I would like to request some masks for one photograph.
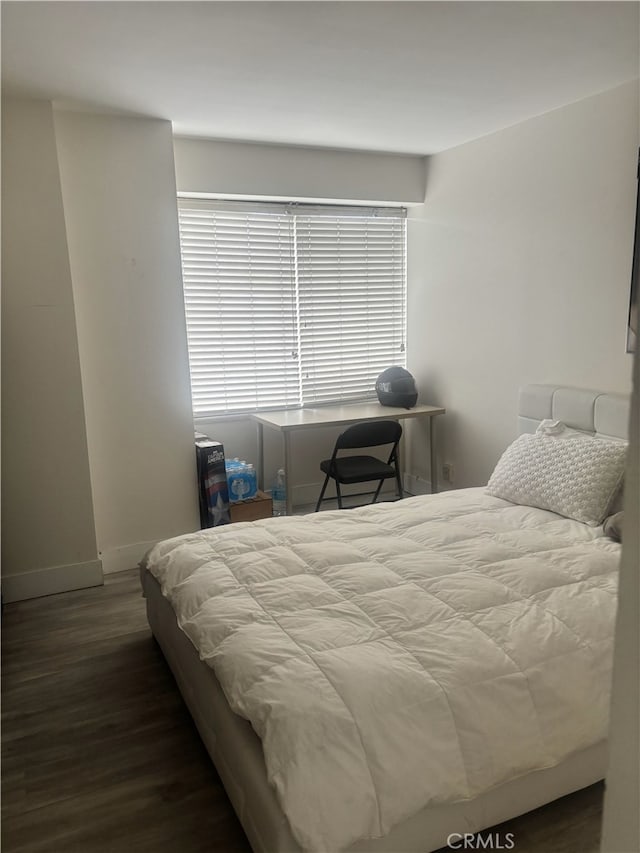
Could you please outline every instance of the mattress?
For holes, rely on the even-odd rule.
[[[287,831],[272,849],[337,850],[379,843],[368,839],[391,836],[423,813],[430,813],[434,845],[444,844],[435,815],[457,812],[476,830],[519,812],[490,809],[484,820],[473,808],[502,787],[550,774],[557,784],[556,797],[603,776],[602,753],[606,730],[618,549],[600,531],[555,515],[486,496],[482,490],[465,490],[338,513],[270,520],[170,539],[150,551],[146,565],[176,612],[183,639],[213,671],[210,684],[220,682],[227,704],[259,733],[265,758],[257,756],[276,801],[276,816]],[[517,808],[527,810],[554,796],[554,784],[550,781],[545,800],[524,796]],[[582,761],[588,764],[568,782],[563,770]]]
[[[260,740],[248,722],[232,712],[212,669],[199,659],[198,653],[177,624],[174,612],[153,576],[144,570],[142,579],[149,623],[169,665],[209,755],[217,769],[231,804],[243,827],[254,853],[302,853],[300,846],[294,838],[268,779]],[[478,832],[599,781],[604,777],[608,760],[607,743],[603,741],[576,753],[555,767],[524,775],[466,802],[427,807],[394,827],[384,838],[355,842],[345,853],[427,853],[445,846],[450,835]]]

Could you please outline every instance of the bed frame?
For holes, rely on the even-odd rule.
[[[218,771],[227,793],[255,853],[301,853],[301,848],[292,835],[275,793],[267,778],[261,742],[248,722],[231,711],[212,669],[202,662],[188,638],[178,627],[172,607],[162,595],[156,579],[143,569],[142,579],[149,623],[170,667],[207,750]],[[394,827],[390,833],[382,838],[359,841],[348,848],[349,853],[382,852],[425,853],[445,846],[450,833],[478,832],[596,782],[604,777],[607,764],[607,746],[604,741],[573,755],[557,766],[525,775],[488,791],[473,799],[446,805],[430,806]],[[520,392],[518,415],[519,432],[533,432],[542,419],[553,418],[593,435],[621,439],[627,436],[629,401],[625,396],[547,385],[527,385]]]

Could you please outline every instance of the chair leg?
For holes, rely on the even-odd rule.
[[[336,488],[338,505],[339,509],[343,509],[342,498],[339,482],[336,479]]]
[[[315,512],[318,512],[320,508],[325,492],[328,483],[330,478],[327,474],[323,485],[316,505]]]
[[[385,479],[381,479],[378,484],[377,488],[375,492],[372,500],[371,503],[376,503],[378,497],[382,486]]]
[[[403,489],[402,482],[399,469],[396,463],[396,477],[397,491],[397,495],[399,499],[403,499],[404,495],[403,494]]]

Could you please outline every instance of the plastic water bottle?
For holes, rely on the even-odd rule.
[[[248,486],[248,491],[244,499],[254,498],[257,494],[257,475],[253,464],[247,464],[245,473],[246,475]]]
[[[230,502],[236,502],[250,499],[256,496],[257,492],[257,480],[254,466],[243,460],[235,459],[226,461],[226,470]]]
[[[286,485],[285,472],[282,468],[277,471],[277,476],[272,488],[273,516],[286,516]]]

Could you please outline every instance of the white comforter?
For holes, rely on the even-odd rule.
[[[519,775],[556,764],[571,753],[606,738],[619,547],[595,529],[545,511],[514,505],[472,489],[353,510],[232,525],[164,541],[151,550],[146,563],[175,609],[180,626],[215,673],[233,710],[250,721],[263,742],[267,771],[294,834],[305,849],[325,852],[342,849],[358,838],[379,836],[428,804],[465,799]]]

